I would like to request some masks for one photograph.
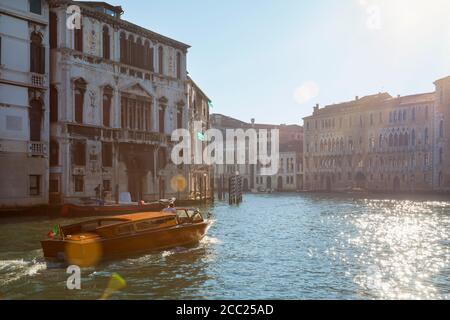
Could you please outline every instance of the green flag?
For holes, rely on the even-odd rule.
[[[57,225],[54,226],[52,231],[55,236],[58,236],[60,231],[60,227]]]
[[[205,135],[201,132],[198,132],[197,135],[197,137],[199,141],[205,141],[206,139]]]

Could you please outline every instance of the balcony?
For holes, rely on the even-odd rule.
[[[73,136],[81,136],[92,140],[99,139],[103,141],[117,141],[127,143],[154,144],[166,144],[171,140],[166,135],[156,132],[139,131],[126,129],[116,128],[104,128],[92,126],[73,124],[68,124],[68,132]]]
[[[29,142],[28,145],[28,152],[30,156],[43,156],[41,157],[47,156],[47,144],[44,142]]]
[[[45,88],[46,86],[46,77],[44,74],[30,73],[30,84],[35,87]]]

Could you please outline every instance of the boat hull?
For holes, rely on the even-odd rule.
[[[196,224],[177,226],[171,228],[139,233],[135,233],[130,235],[105,239],[97,239],[82,241],[58,240],[45,240],[41,242],[45,259],[51,261],[65,262],[72,265],[77,265],[82,267],[95,265],[102,261],[127,257],[140,254],[180,247],[184,247],[197,244],[206,234],[209,225],[208,221]]]

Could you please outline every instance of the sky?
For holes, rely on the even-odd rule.
[[[110,4],[121,5],[124,10],[123,19],[193,46],[188,53],[188,73],[213,102],[213,113],[220,113],[246,121],[255,118],[258,123],[285,124],[303,124],[302,118],[311,114],[313,106],[318,103],[322,106],[351,100],[369,94],[388,92],[393,96],[434,91],[433,81],[450,75],[450,1],[444,0],[217,0],[108,0]]]

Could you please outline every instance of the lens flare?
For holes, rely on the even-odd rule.
[[[177,175],[172,178],[170,182],[172,190],[173,190],[176,192],[181,192],[185,190],[187,186],[186,178],[181,175]]]

